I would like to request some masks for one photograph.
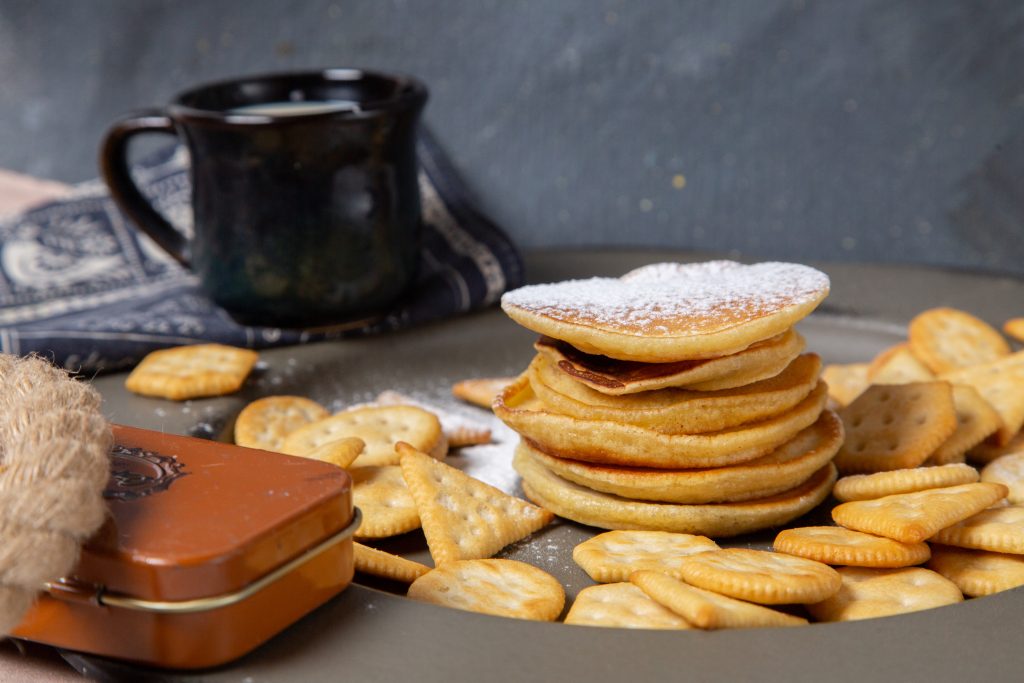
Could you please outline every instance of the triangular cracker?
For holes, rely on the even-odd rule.
[[[1019,390],[1024,381],[1024,350],[992,362],[964,368],[947,373],[941,377],[955,384],[965,384],[973,386],[978,392],[998,413],[1002,422],[994,437],[995,445],[1005,445],[1019,432],[1024,424],[1024,391]]]
[[[403,476],[416,504],[431,555],[437,567],[454,560],[488,558],[504,547],[525,537],[549,523],[554,518],[551,512],[514,497],[440,462],[402,442],[396,445]]]
[[[968,450],[981,442],[988,436],[997,431],[1002,423],[999,414],[971,385],[953,385],[952,390],[957,419],[957,426],[954,432],[929,458],[926,464],[943,465],[964,462]]]

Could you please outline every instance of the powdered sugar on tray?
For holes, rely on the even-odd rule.
[[[777,262],[769,262],[747,265],[732,261],[719,260],[692,264],[666,263],[653,264],[634,270],[620,278],[595,278],[521,287],[502,296],[502,306],[507,310],[512,307],[568,322],[582,320],[599,325],[640,327],[647,335],[667,331],[663,324],[668,319],[679,332],[681,321],[692,321],[695,330],[704,319],[728,313],[769,313],[820,298],[829,289],[829,278],[823,273],[806,265]]]
[[[402,404],[418,406],[436,415],[445,433],[450,434],[459,430],[490,430],[491,443],[454,449],[445,460],[446,464],[456,467],[472,477],[491,485],[511,495],[517,495],[518,475],[512,468],[511,462],[519,436],[489,411],[473,406],[461,404],[439,405],[439,401],[392,391],[384,391],[371,401],[345,407],[349,409],[367,405],[389,405]]]

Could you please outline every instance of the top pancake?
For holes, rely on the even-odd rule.
[[[722,356],[738,352],[752,344],[784,332],[812,311],[829,294],[829,277],[817,270],[804,265],[774,262],[746,265],[731,261],[714,261],[692,264],[663,263],[642,267],[619,278],[597,278],[523,287],[502,296],[502,308],[516,322],[536,332],[566,342],[587,353],[604,355],[615,359],[655,363]]]

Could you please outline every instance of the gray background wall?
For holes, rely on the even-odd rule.
[[[433,91],[426,118],[493,217],[523,246],[605,244],[691,247],[794,260],[817,258],[949,263],[1024,273],[1024,4],[1018,1],[749,0],[745,1],[483,0],[186,1],[140,0],[0,0],[0,166],[69,182],[93,177],[97,144],[107,123],[129,110],[167,101],[173,93],[198,81],[253,72],[331,65],[354,65],[416,73]]]

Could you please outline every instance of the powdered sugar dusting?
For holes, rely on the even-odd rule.
[[[778,262],[768,262],[750,265],[720,260],[693,264],[665,263],[654,264],[634,270],[620,278],[596,278],[522,287],[502,296],[503,308],[515,307],[566,322],[582,321],[614,329],[625,327],[638,329],[651,336],[676,334],[700,330],[712,319],[746,318],[770,314],[788,307],[820,299],[830,286],[826,274],[808,266]]]

